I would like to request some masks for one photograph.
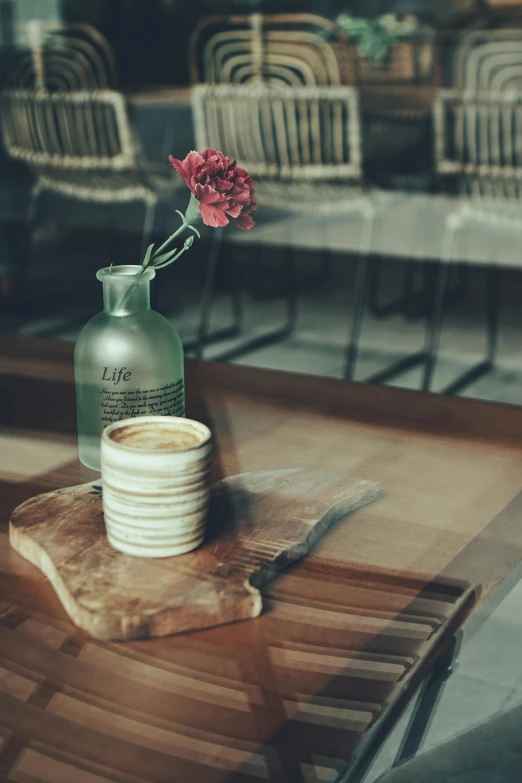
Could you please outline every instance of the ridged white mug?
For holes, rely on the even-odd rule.
[[[113,547],[127,554],[143,557],[166,557],[186,553],[198,547],[204,539],[210,494],[211,432],[204,424],[189,419],[165,416],[143,416],[114,422],[103,430],[101,450],[101,468],[103,483],[103,504],[108,540]]]

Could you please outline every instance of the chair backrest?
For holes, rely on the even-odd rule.
[[[462,37],[459,44],[456,48],[452,66],[452,81],[454,86],[467,89],[500,91],[514,87],[522,88],[522,28],[514,29],[504,29],[473,31],[468,33]]]
[[[119,93],[107,90],[101,91],[54,92],[23,90],[0,92],[0,122],[3,140],[7,154],[12,158],[24,161],[35,168],[74,170],[79,172],[134,169],[137,152],[132,132],[127,117],[124,99]]]
[[[32,20],[24,25],[22,43],[11,51],[6,66],[3,82],[6,87],[25,89],[44,89],[49,92],[87,90],[114,88],[116,84],[116,70],[114,57],[110,46],[104,37],[92,26],[85,24],[68,24],[61,22],[51,22]]]
[[[522,10],[519,6],[496,8],[483,8],[469,12],[457,17],[440,33],[437,45],[438,52],[437,67],[439,85],[451,88],[478,90],[502,90],[510,87],[521,86],[522,78]]]
[[[300,180],[358,180],[361,176],[361,134],[357,91],[351,87],[280,87],[261,83],[247,86],[227,85],[198,85],[192,91],[193,113],[197,145],[200,150],[208,146],[221,150],[244,166],[250,174],[275,179]]]
[[[505,198],[518,193],[518,184],[522,170],[522,8],[485,9],[458,17],[441,37],[439,52],[439,77],[450,87],[440,90],[434,101],[435,157],[437,173],[457,177],[465,190],[478,194],[501,195]]]
[[[502,196],[519,196],[518,192],[522,183],[522,92],[510,91],[496,92],[488,91],[464,91],[448,89],[439,91],[434,103],[435,141],[436,166],[439,174],[448,175],[457,175],[469,182],[480,183],[481,192],[488,183],[504,182]],[[511,182],[510,189],[506,186]]]
[[[350,57],[350,49],[328,41],[327,37],[336,30],[332,21],[313,14],[282,14],[264,15],[257,13],[249,15],[222,16],[216,15],[204,18],[195,28],[190,40],[191,76],[193,83],[233,83],[238,84],[257,81],[293,86],[315,86],[338,85],[345,83],[354,84],[354,65],[345,61]]]

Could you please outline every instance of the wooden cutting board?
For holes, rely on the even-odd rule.
[[[381,488],[377,482],[343,477],[321,471],[298,469],[240,474],[216,483],[213,488],[206,540],[199,549],[184,555],[161,559],[138,558],[123,554],[112,548],[106,539],[102,500],[102,486],[95,482],[40,495],[24,503],[15,510],[10,520],[10,540],[14,549],[40,569],[49,579],[71,619],[94,637],[102,639],[133,639],[179,633],[258,616],[262,608],[262,599],[258,588],[290,564],[304,556],[330,525],[377,498]]]

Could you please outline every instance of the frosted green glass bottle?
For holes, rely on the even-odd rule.
[[[154,414],[184,416],[184,386],[183,347],[177,332],[167,319],[150,308],[150,281],[156,276],[153,268],[137,275],[140,266],[120,266],[98,270],[97,277],[103,284],[104,310],[92,318],[81,331],[75,347],[75,369],[79,456],[82,463],[92,469],[100,471],[100,439],[103,428],[114,421],[129,417]]]

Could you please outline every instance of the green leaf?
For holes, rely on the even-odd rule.
[[[154,258],[153,264],[152,264],[155,269],[177,253],[177,248],[174,248]]]
[[[183,248],[182,250],[177,253],[177,254],[172,256],[167,260],[162,263],[159,264],[154,266],[154,269],[160,269],[165,267],[171,264],[179,258],[179,256],[184,252]]]
[[[146,269],[149,264],[154,246],[154,244],[151,244],[147,249],[142,264],[142,270]]]
[[[182,249],[173,256],[163,263],[154,266],[155,270],[156,269],[162,268],[174,262],[185,252],[190,248],[190,244],[185,243]]]
[[[178,255],[172,258],[165,262],[158,265],[155,265],[154,268],[155,270],[164,268],[165,267],[171,264],[178,258],[181,253],[178,254]]]

